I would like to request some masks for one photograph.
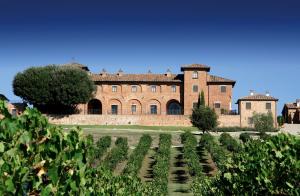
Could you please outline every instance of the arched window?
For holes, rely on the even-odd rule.
[[[170,115],[181,115],[182,113],[182,109],[180,103],[175,100],[170,101],[167,105],[167,114]]]
[[[88,104],[88,114],[102,114],[102,104],[99,100],[95,99],[93,99],[89,101]]]

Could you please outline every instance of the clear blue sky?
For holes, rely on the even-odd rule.
[[[12,0],[0,0],[0,92],[6,95],[10,100],[19,100],[12,92],[12,81],[15,74],[29,67],[50,64],[61,64],[70,62],[73,56],[80,63],[88,65],[93,72],[100,72],[103,67],[111,72],[116,72],[120,67],[126,72],[144,73],[149,69],[157,73],[163,73],[169,68],[175,73],[179,73],[181,64],[200,63],[212,66],[211,73],[238,81],[234,90],[234,102],[240,97],[248,95],[250,89],[260,92],[270,91],[272,96],[280,99],[279,106],[280,113],[284,102],[291,102],[300,97],[299,77],[300,69],[300,2],[296,0],[277,1],[271,0],[234,1],[230,0],[210,1],[192,0],[188,1],[176,0],[127,1],[73,0],[45,0],[41,1],[33,0],[22,1]]]

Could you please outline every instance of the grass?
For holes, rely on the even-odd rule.
[[[132,125],[61,125],[61,127],[66,128],[79,127],[83,129],[126,129],[145,130],[149,130],[166,131],[197,131],[198,129],[194,127],[175,126],[150,126]]]

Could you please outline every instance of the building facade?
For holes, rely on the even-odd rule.
[[[182,74],[172,74],[169,69],[165,74],[153,74],[150,72],[146,74],[125,74],[121,69],[115,74],[109,74],[104,70],[99,74],[89,73],[97,88],[93,99],[86,104],[79,105],[80,114],[116,115],[191,115],[193,107],[198,103],[199,93],[204,92],[205,96],[205,103],[212,108],[219,114],[224,113],[229,113],[231,110],[232,94],[235,81],[210,74],[210,67],[205,65],[197,64],[190,65],[181,67]],[[81,66],[85,71],[89,68]]]
[[[254,126],[253,121],[253,115],[256,113],[262,114],[266,114],[271,113],[273,117],[274,122],[274,126],[277,127],[277,105],[278,99],[271,97],[267,92],[266,95],[260,94],[256,94],[252,92],[251,92],[250,96],[248,96],[241,98],[237,101],[240,118],[240,126],[243,127],[252,127]]]
[[[285,123],[292,124],[300,124],[300,99],[297,99],[295,103],[289,103],[285,104],[283,109],[282,111],[282,115],[284,118]]]

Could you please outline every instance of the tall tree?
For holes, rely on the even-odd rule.
[[[208,131],[211,130],[216,127],[218,123],[217,121],[218,117],[214,110],[209,107],[205,105],[205,98],[204,93],[205,92],[201,91],[201,95],[199,95],[198,102],[198,107],[194,108],[192,114],[190,118],[193,125],[193,126],[198,128],[198,129],[203,131],[203,133]]]
[[[19,96],[25,101],[33,105],[43,112],[50,113],[73,113],[77,105],[81,103],[86,103],[92,96],[93,92],[95,89],[94,83],[91,80],[86,72],[78,68],[74,68],[66,66],[49,65],[44,67],[33,67],[26,70],[16,75],[13,82],[13,87],[15,95]]]
[[[205,106],[205,99],[204,92],[202,89],[201,93],[199,93],[197,105],[198,109],[200,106]]]

